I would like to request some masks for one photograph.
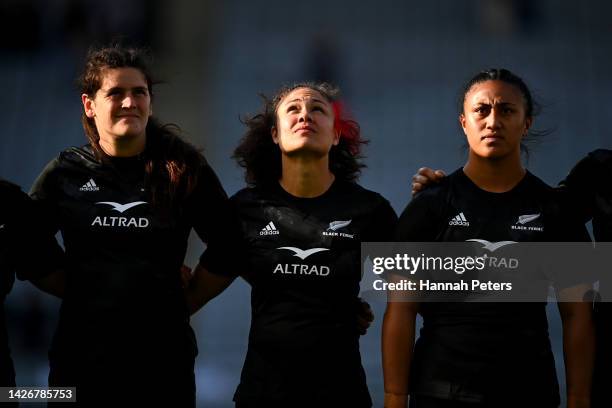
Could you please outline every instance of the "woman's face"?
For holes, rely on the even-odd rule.
[[[514,154],[520,155],[520,144],[522,139],[527,133],[533,119],[526,116],[526,104],[523,95],[516,86],[497,80],[491,80],[477,83],[466,93],[463,108],[464,112],[460,116],[460,122],[467,139],[471,153],[484,158],[501,158]]]
[[[282,153],[287,156],[308,155],[319,158],[328,154],[332,146],[339,144],[339,136],[334,127],[334,114],[332,104],[319,92],[309,88],[297,88],[283,98],[277,108],[277,124],[272,130],[272,136],[275,143],[279,145]]]
[[[129,138],[144,138],[148,118],[152,113],[151,100],[145,76],[139,69],[126,67],[109,69],[104,70],[101,86],[92,98],[85,94],[81,95],[85,112],[88,118],[93,118],[99,135],[102,142],[114,143],[121,139],[125,140]]]

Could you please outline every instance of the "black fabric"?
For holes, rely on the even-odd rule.
[[[42,226],[43,221],[36,205],[19,187],[8,182],[0,179],[0,386],[15,385],[15,376],[12,362],[9,355],[7,330],[5,320],[4,301],[12,286],[17,268],[21,279],[27,278],[32,279],[42,277],[51,272],[61,265],[62,259],[62,251],[53,236],[44,234]]]
[[[246,406],[343,406],[370,407],[371,402],[360,357],[357,322],[359,283],[361,277],[360,246],[361,241],[388,241],[392,238],[397,218],[389,203],[379,195],[352,183],[337,181],[322,195],[315,198],[298,198],[289,194],[278,185],[263,189],[244,189],[230,199],[240,216],[246,257],[241,275],[252,287],[252,318],[248,349],[235,401]]]
[[[612,242],[612,150],[599,149],[590,153],[577,164],[560,184],[560,188],[568,192],[577,211],[582,216],[584,221],[592,220],[594,239],[599,242]],[[612,303],[595,303],[595,316],[597,339],[597,354],[595,362],[595,367],[592,402],[595,408],[612,406],[612,399],[609,390],[612,383],[612,374],[609,369],[612,365],[612,350],[610,346],[612,342]],[[612,275],[605,271],[600,280],[600,288],[609,293],[612,286]]]
[[[411,378],[411,393],[443,399],[477,403],[509,401],[529,395],[530,401],[538,401],[542,406],[558,404],[559,398],[553,356],[551,351],[544,303],[422,303],[420,309],[424,324],[415,347]],[[482,239],[494,242],[504,241],[531,242],[567,241],[572,242],[588,240],[588,234],[582,223],[570,216],[559,193],[528,172],[516,187],[506,193],[490,193],[479,188],[459,169],[448,177],[439,185],[426,190],[415,197],[400,216],[397,237],[398,241],[417,242],[465,241],[469,239]],[[528,228],[517,227],[518,216],[527,215],[539,215],[528,224]],[[466,221],[462,223],[453,222],[460,213]]]
[[[145,185],[145,169],[142,157],[95,159],[90,147],[67,149],[49,164],[36,181],[31,196],[45,209],[49,232],[61,231],[66,252],[66,289],[60,312],[60,319],[50,353],[50,384],[55,385],[76,385],[86,390],[112,385],[118,387],[136,381],[140,384],[175,384],[177,378],[188,378],[187,389],[193,388],[193,365],[197,350],[179,272],[185,256],[189,232],[192,228],[219,255],[206,265],[211,271],[220,267],[230,240],[238,225],[227,204],[227,197],[212,169],[205,163],[199,170],[199,181],[193,193],[183,202],[168,211],[162,211],[152,203],[149,187]],[[97,398],[96,391],[90,395]]]
[[[29,198],[18,187],[0,179],[0,387],[15,386],[15,373],[8,345],[8,335],[6,325],[4,305],[5,296],[9,293],[14,281],[14,263],[17,261],[13,258],[15,247],[15,239],[22,235],[17,227],[19,220],[23,219],[22,212]]]
[[[484,403],[473,403],[428,397],[428,396],[417,395],[410,398],[409,408],[514,408],[518,407],[525,408],[555,408],[558,404],[549,404],[533,403],[528,395],[521,395],[520,402],[510,401],[511,402],[498,401],[492,404]]]

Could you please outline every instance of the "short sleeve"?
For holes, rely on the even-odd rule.
[[[438,228],[439,222],[442,215],[439,210],[441,206],[440,200],[438,192],[440,187],[434,187],[417,194],[406,207],[400,216],[395,236],[395,240],[399,242],[434,242],[439,233]]]
[[[579,161],[570,171],[564,180],[559,183],[559,189],[563,191],[567,196],[567,202],[578,216],[585,222],[591,219],[593,216],[595,205],[595,199],[597,186],[600,182],[601,173],[596,162],[590,154]]]
[[[6,231],[8,238],[8,244],[3,248],[4,254],[2,263],[4,268],[9,268],[17,273],[17,277],[22,280],[42,278],[63,266],[63,251],[55,239],[55,233],[48,230],[48,221],[40,206],[24,193],[16,189],[11,193],[7,195],[8,205],[2,209],[9,215],[6,225]]]
[[[240,273],[241,249],[241,229],[237,214],[230,202],[217,176],[209,165],[205,164],[201,168],[196,187],[189,200],[189,214],[193,227],[200,238],[205,242],[207,247],[200,257],[200,264],[211,273],[230,276],[236,276]]]
[[[374,209],[370,217],[370,222],[363,236],[362,241],[373,242],[390,242],[394,240],[395,230],[396,230],[398,218],[394,210],[388,201],[381,197],[381,201]]]

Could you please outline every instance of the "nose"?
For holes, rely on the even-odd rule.
[[[490,112],[486,120],[486,125],[487,129],[490,129],[495,130],[500,128],[501,126],[501,118],[500,114],[497,109],[493,108]]]
[[[300,112],[298,120],[300,121],[298,122],[309,122],[312,120],[310,114],[310,110],[306,107],[304,107]]]
[[[135,107],[135,101],[134,97],[131,93],[127,93],[129,94],[126,94],[122,101],[122,108],[129,109]]]

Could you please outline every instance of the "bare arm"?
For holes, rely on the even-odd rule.
[[[382,352],[385,396],[384,401],[385,408],[407,408],[409,386],[410,370],[415,338],[415,324],[418,307],[418,303],[403,301],[389,302],[384,316],[382,336]]]
[[[567,394],[568,408],[586,408],[590,406],[590,398],[595,346],[594,327],[592,315],[592,306],[590,302],[559,302],[558,307],[563,321],[563,343],[566,372]]]
[[[64,270],[60,269],[46,276],[39,278],[33,278],[29,280],[39,289],[45,292],[55,296],[61,299],[64,297],[66,281],[66,274]]]
[[[185,291],[191,315],[196,312],[201,308],[209,301],[221,293],[234,281],[235,277],[230,277],[211,273],[198,263],[195,269],[192,277]]]

